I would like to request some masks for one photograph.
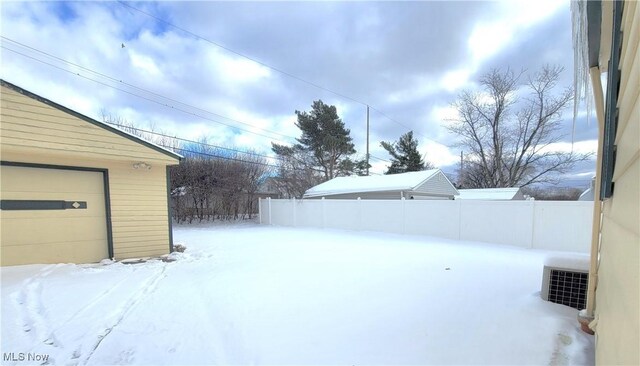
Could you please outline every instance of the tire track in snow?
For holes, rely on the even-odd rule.
[[[135,306],[141,302],[145,298],[157,290],[159,282],[166,277],[165,271],[168,265],[165,263],[159,273],[148,281],[142,286],[142,290],[133,295],[127,302],[120,313],[112,324],[100,332],[89,353],[82,362],[83,365],[86,365],[104,340],[126,317]],[[76,351],[73,356],[73,358],[79,358],[82,356]]]
[[[129,278],[125,277],[101,293],[92,300],[86,305],[82,308],[69,317],[63,324],[54,330],[54,333],[58,331],[69,323],[74,320],[79,316],[85,313],[90,309],[91,309],[101,301],[106,298],[118,289],[120,285],[129,280]]]
[[[40,343],[56,346],[56,340],[51,337],[51,329],[48,327],[49,321],[45,308],[42,301],[42,280],[51,274],[59,265],[50,265],[41,269],[39,273],[26,279],[23,283],[20,291],[14,300],[19,309],[22,322],[23,331],[30,334],[32,339]]]

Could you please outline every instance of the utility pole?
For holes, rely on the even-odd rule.
[[[369,105],[367,105],[366,122],[366,175],[369,176],[369,157],[370,159],[369,150]]]
[[[463,183],[464,178],[463,171],[463,151],[461,151],[460,154],[460,166],[458,183],[461,188],[462,188],[464,181]]]

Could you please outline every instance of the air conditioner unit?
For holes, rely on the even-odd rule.
[[[541,296],[544,300],[572,307],[580,310],[586,308],[586,303],[588,283],[588,273],[589,263],[588,256],[584,257],[583,256],[576,258],[549,258],[546,262],[544,267],[541,294]]]

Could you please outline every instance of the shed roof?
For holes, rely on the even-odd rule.
[[[183,157],[179,154],[141,138],[116,128],[110,126],[104,123],[94,119],[47,99],[4,80],[5,79],[0,79],[0,85],[1,85],[21,94],[57,109],[87,122],[91,124],[143,145],[156,151],[181,161]]]
[[[458,189],[459,195],[456,199],[474,199],[497,200],[511,200],[517,195],[520,190],[517,186],[512,188],[495,188],[473,189]]]
[[[440,169],[433,169],[423,171],[377,176],[360,176],[338,177],[313,187],[305,192],[305,197],[315,197],[329,195],[343,194],[363,192],[388,191],[410,191],[421,185],[441,172]]]

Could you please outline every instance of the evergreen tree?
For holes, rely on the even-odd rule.
[[[417,148],[418,142],[413,136],[413,132],[409,130],[409,132],[401,136],[398,141],[393,143],[382,141],[381,146],[392,156],[391,165],[385,174],[394,174],[407,172],[424,170],[432,167],[431,164],[424,162]]]
[[[338,170],[338,176],[349,176],[353,175],[362,176],[367,176],[367,169],[372,167],[366,161],[366,159],[364,159],[353,161],[347,157],[340,162]]]
[[[298,144],[294,145],[296,150],[308,153],[314,166],[322,170],[325,180],[331,179],[339,175],[342,161],[355,153],[354,145],[349,131],[338,115],[336,107],[324,104],[321,100],[313,102],[311,111],[295,111],[297,118],[296,126],[302,131],[302,136],[297,139]],[[289,150],[283,148],[284,145],[272,144],[272,150],[281,157]]]

